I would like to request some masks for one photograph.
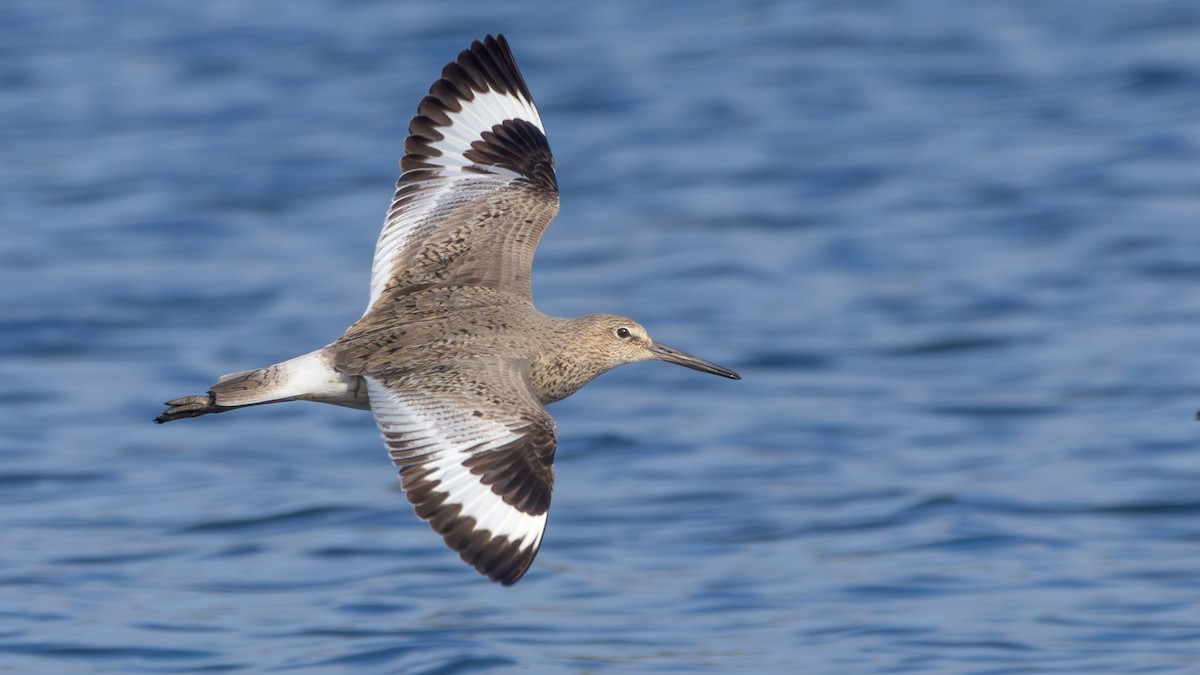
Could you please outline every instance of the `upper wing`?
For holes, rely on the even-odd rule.
[[[529,298],[531,261],[538,241],[559,208],[553,159],[537,110],[503,36],[489,37],[475,42],[445,69],[418,107],[418,113],[411,122],[395,196],[376,247],[372,271],[370,307],[387,291],[441,284],[485,286]]]
[[[365,375],[372,409],[391,458],[400,469],[402,485],[418,516],[426,520],[463,559],[493,580],[509,585],[520,579],[534,559],[541,542],[549,508],[553,479],[552,464],[556,446],[554,421],[534,397],[525,379],[526,364],[499,358],[483,358],[392,374]]]

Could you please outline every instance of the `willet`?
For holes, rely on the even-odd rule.
[[[221,376],[206,395],[171,400],[157,423],[271,403],[307,400],[371,410],[413,508],[469,565],[506,586],[519,580],[531,564],[542,541],[551,495],[556,438],[555,423],[544,406],[569,396],[597,376],[617,366],[645,360],[659,360],[738,380],[735,372],[652,341],[643,326],[623,316],[600,314],[568,319],[547,316],[533,307],[530,282],[532,260],[537,243],[560,206],[551,152],[537,110],[504,37],[488,35],[446,66],[410,123],[401,176],[374,255],[368,310],[341,337],[326,347],[279,364]]]

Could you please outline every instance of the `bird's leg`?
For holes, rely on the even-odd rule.
[[[216,397],[211,391],[205,395],[199,396],[188,396],[166,402],[167,410],[155,418],[155,422],[160,424],[178,419],[201,416],[207,414],[225,412],[236,408],[216,404]]]

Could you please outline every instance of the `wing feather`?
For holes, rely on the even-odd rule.
[[[386,373],[366,376],[372,408],[390,456],[400,470],[402,486],[417,515],[428,522],[465,561],[490,578],[506,585],[515,583],[531,565],[542,540],[551,498],[555,444],[554,422],[533,395],[526,381],[525,363],[487,357],[392,376]]]
[[[537,110],[503,35],[475,42],[447,67],[421,103],[410,125],[402,165],[403,172],[375,250],[368,312],[383,296],[437,284],[484,286],[529,299],[529,281],[534,249],[558,209],[558,190],[553,168],[553,157]]]

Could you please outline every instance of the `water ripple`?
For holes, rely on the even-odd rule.
[[[192,524],[180,530],[181,533],[244,532],[278,533],[308,529],[318,523],[342,521],[353,515],[362,515],[362,510],[344,507],[323,506],[304,508],[282,513],[243,518],[213,520]]]

